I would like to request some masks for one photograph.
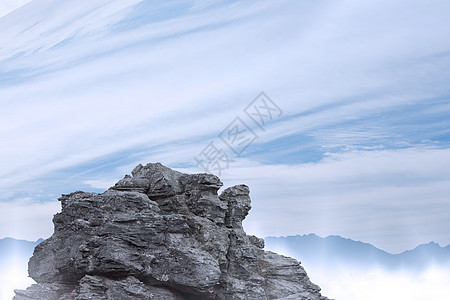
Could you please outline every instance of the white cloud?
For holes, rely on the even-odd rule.
[[[84,183],[93,187],[93,188],[104,189],[106,189],[105,190],[114,185],[117,181],[118,180],[111,179],[113,180],[88,180],[84,182]]]
[[[307,272],[312,281],[320,286],[322,290],[322,294],[332,299],[358,300],[362,299],[373,300],[394,300],[401,299],[422,300],[429,299],[444,300],[450,298],[450,288],[448,284],[450,277],[450,271],[444,266],[431,266],[425,270],[416,272],[406,271],[400,271],[392,272],[381,269],[366,269],[358,270],[349,268],[345,269],[329,269],[316,268],[313,266],[304,266]]]
[[[5,15],[13,11],[30,2],[32,0],[2,0],[0,3],[0,18]]]
[[[53,232],[52,216],[56,213],[60,211],[60,204],[55,198],[55,201],[46,203],[33,203],[28,200],[15,202],[16,203],[0,203],[0,237],[12,237],[18,239],[22,239],[31,241],[35,241],[40,238],[47,238],[51,236]]]

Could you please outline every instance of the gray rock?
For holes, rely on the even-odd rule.
[[[29,274],[38,283],[23,291],[16,291],[15,300],[122,299],[196,300],[211,299],[225,300],[240,299],[327,299],[321,296],[319,287],[311,283],[300,263],[293,259],[264,251],[264,241],[258,237],[246,235],[241,224],[251,208],[248,186],[240,185],[225,189],[219,197],[218,192],[222,184],[219,178],[210,174],[183,174],[156,163],[137,167],[128,175],[102,194],[77,192],[61,196],[62,211],[54,216],[55,231],[51,237],[37,246],[29,263]]]

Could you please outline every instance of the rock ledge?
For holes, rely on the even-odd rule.
[[[246,235],[241,224],[251,208],[248,187],[244,185],[229,187],[217,195],[222,183],[218,177],[210,174],[183,174],[157,163],[137,166],[132,172],[132,176],[127,176],[102,194],[79,192],[61,196],[62,211],[54,216],[54,234],[35,248],[34,254],[29,263],[29,274],[38,283],[25,290],[16,290],[15,300],[119,299],[197,300],[216,299],[220,300],[237,299],[328,299],[320,295],[320,288],[312,283],[297,260],[262,250],[265,242],[258,237]]]

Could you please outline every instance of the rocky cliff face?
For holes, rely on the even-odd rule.
[[[327,299],[320,295],[320,288],[312,283],[298,261],[263,250],[264,242],[258,237],[246,235],[241,224],[250,209],[249,187],[242,185],[226,188],[219,197],[217,193],[222,184],[218,177],[210,174],[183,174],[157,163],[136,167],[132,172],[132,176],[127,176],[102,194],[77,192],[61,196],[62,211],[54,216],[55,231],[51,237],[37,246],[29,263],[29,274],[38,283],[23,291],[16,291],[15,300],[119,299],[197,300],[208,299]]]

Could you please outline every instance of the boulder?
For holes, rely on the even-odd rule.
[[[250,190],[245,184],[227,188],[218,196],[218,191],[222,186],[220,179],[212,174],[183,174],[157,163],[137,166],[131,173],[101,194],[77,191],[59,198],[63,210],[54,216],[54,234],[35,248],[34,254],[29,262],[29,275],[38,283],[23,291],[16,290],[15,300],[112,299],[204,300],[209,299],[228,300],[255,299],[327,299],[320,294],[320,288],[312,283],[298,261],[264,250],[264,241],[258,237],[246,235],[241,223],[251,209]]]

